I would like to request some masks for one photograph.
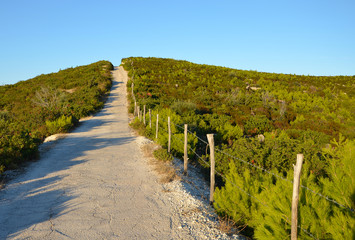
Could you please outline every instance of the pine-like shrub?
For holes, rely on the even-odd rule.
[[[159,160],[164,161],[172,161],[173,159],[171,155],[167,152],[167,149],[162,148],[155,150],[153,153],[154,157]]]
[[[322,190],[322,192],[344,206],[345,208],[331,203],[330,210],[329,221],[325,222],[327,223],[326,228],[328,233],[335,239],[355,239],[355,213],[350,211],[349,209],[355,209],[355,166],[354,162],[355,158],[355,141],[345,140],[340,134],[339,141],[333,141],[334,148],[324,149],[325,154],[328,161],[328,165],[326,169],[329,176],[329,178],[324,178],[320,179]]]
[[[270,121],[266,116],[262,115],[252,116],[244,123],[244,128],[245,134],[252,135],[263,134],[264,132],[271,131],[272,129],[272,125]]]
[[[300,239],[340,239],[355,239],[355,217],[354,212],[348,209],[354,209],[355,202],[354,156],[355,145],[354,141],[345,141],[341,138],[340,142],[333,142],[334,148],[325,149],[325,155],[328,161],[327,177],[318,177],[310,171],[311,164],[306,158],[302,171],[300,194],[298,224],[298,235]],[[254,238],[259,239],[289,239],[291,231],[291,217],[292,179],[293,173],[292,169],[286,173],[288,182],[270,175],[246,168],[239,172],[232,160],[226,177],[225,186],[216,189],[214,206],[219,214],[229,216],[240,225],[247,225],[254,228]],[[320,196],[316,192],[336,201],[345,207],[340,206]]]
[[[226,176],[225,186],[220,188],[216,188],[214,196],[215,201],[214,206],[217,212],[221,215],[225,216],[225,215],[229,216],[241,227],[246,225],[249,226],[254,227],[259,223],[255,221],[260,207],[264,200],[254,197],[263,192],[262,183],[268,180],[263,178],[261,174],[253,173],[246,168],[241,175],[237,173],[236,165],[231,160],[229,170]]]
[[[171,109],[180,115],[184,115],[192,112],[193,113],[195,112],[197,108],[195,103],[188,101],[181,101],[180,100],[173,102],[173,104],[171,105]]]
[[[243,132],[242,128],[237,125],[234,126],[228,122],[224,124],[222,132],[223,139],[226,140],[230,141],[238,139],[242,137],[243,136]]]
[[[46,121],[46,126],[48,130],[49,133],[52,134],[59,133],[68,132],[74,125],[73,117],[71,116],[67,117],[63,115],[57,119],[53,121]]]

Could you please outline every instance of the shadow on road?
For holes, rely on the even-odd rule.
[[[135,140],[135,137],[113,137],[121,134],[112,134],[108,130],[113,120],[101,118],[100,117],[110,114],[109,110],[112,106],[112,102],[117,98],[117,94],[111,94],[106,103],[105,108],[94,117],[85,121],[66,138],[59,140],[49,149],[41,155],[41,159],[32,163],[18,176],[10,181],[0,192],[0,239],[14,238],[30,227],[34,231],[47,231],[51,229],[50,220],[66,213],[76,208],[71,201],[78,196],[72,193],[70,187],[60,185],[59,183],[62,179],[72,177],[63,171],[84,163],[91,160],[87,156],[88,152],[107,148],[111,146],[125,145]],[[95,128],[106,128],[104,132],[95,133]],[[114,83],[112,88],[114,89],[123,83]],[[48,226],[42,230],[44,224],[37,225],[48,221]],[[94,131],[88,135],[78,133]],[[116,121],[115,125],[120,123]]]

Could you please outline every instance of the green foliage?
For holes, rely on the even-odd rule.
[[[261,176],[253,176],[252,172],[247,169],[240,176],[237,172],[236,166],[231,160],[228,174],[226,176],[226,182],[224,188],[216,188],[214,196],[215,201],[214,206],[217,212],[222,215],[227,215],[231,217],[239,225],[245,225],[256,226],[258,222],[252,222],[256,219],[254,215],[257,213],[259,206],[257,200],[252,197],[260,193],[261,190],[259,182],[254,179],[256,177],[259,181]]]
[[[341,135],[338,142],[333,140],[335,147],[331,149],[323,149],[328,162],[327,171],[329,178],[322,178],[320,181],[324,194],[328,196],[332,196],[332,199],[342,204],[346,207],[351,209],[355,209],[355,167],[354,163],[355,155],[355,141],[345,140]],[[327,225],[329,233],[336,239],[348,239],[355,238],[355,214],[345,209],[333,206],[330,206],[331,216],[329,224]]]
[[[182,158],[184,155],[184,134],[182,133],[176,133],[178,134],[174,134],[174,136],[172,139],[172,145],[171,150],[174,155],[180,158]],[[196,145],[198,141],[196,137],[195,138],[192,134],[188,134],[188,140],[187,142],[189,147],[187,152],[188,154],[188,158],[191,159],[191,160],[196,158],[195,153],[194,155],[193,151],[196,151]]]
[[[241,172],[237,169],[235,164],[231,161],[229,170],[226,176],[227,179],[224,187],[216,189],[214,205],[218,213],[232,217],[240,226],[247,225],[253,227],[255,230],[254,238],[258,239],[285,239],[290,237],[290,228],[292,184],[287,182],[262,173],[254,169],[251,170],[247,169]],[[298,230],[300,239],[313,239],[309,235],[309,233],[319,239],[353,239],[355,236],[353,229],[355,228],[355,217],[354,213],[347,209],[333,203],[304,188],[300,188],[299,213],[299,225],[302,229]],[[348,208],[354,209],[355,203],[354,195],[355,189],[353,155],[355,148],[355,141],[345,141],[333,149],[324,149],[328,162],[327,173],[329,177],[323,177],[317,180],[316,176],[308,171],[309,164],[305,163],[301,179],[301,184],[306,187],[316,192],[320,192]],[[286,175],[292,176],[292,171]]]
[[[89,65],[70,68],[54,73],[38,76],[32,79],[25,81],[21,81],[13,85],[0,86],[0,166],[3,171],[7,169],[14,168],[20,163],[29,159],[36,157],[38,145],[42,142],[45,137],[51,134],[68,131],[78,119],[93,113],[102,107],[105,95],[109,92],[111,85],[111,76],[110,72],[113,68],[112,64],[107,61],[100,61]]]
[[[0,163],[1,173],[7,169],[13,169],[17,167],[22,161],[29,160],[37,156],[38,147],[38,140],[32,137],[30,133],[20,125],[8,121],[0,120],[0,156]]]
[[[127,58],[122,60],[124,68],[129,71],[129,76],[134,76],[135,87],[134,91],[138,102],[148,105],[152,108],[158,105],[171,108],[179,114],[183,115],[190,112],[226,114],[232,117],[231,123],[240,125],[247,120],[254,114],[251,125],[256,124],[259,132],[268,131],[275,128],[312,130],[325,133],[333,137],[337,136],[339,132],[350,138],[355,137],[354,112],[354,97],[353,84],[355,76],[348,76],[320,77],[267,73],[239,70],[221,67],[195,64],[185,61],[179,61],[171,59],[151,58]],[[295,123],[291,124],[297,117],[302,115],[306,122],[299,118]],[[265,120],[262,116],[266,116],[269,122]],[[255,129],[250,127],[247,131]]]
[[[243,131],[238,125],[234,126],[228,122],[224,124],[222,131],[223,139],[226,140],[232,141],[233,140],[240,139],[243,135]]]
[[[255,135],[259,134],[263,134],[264,132],[268,132],[272,130],[272,127],[269,120],[268,120],[266,116],[251,116],[244,124],[244,128],[245,134]]]
[[[57,133],[61,133],[68,132],[74,125],[73,117],[72,116],[66,117],[63,115],[57,119],[53,121],[51,121],[47,120],[45,123],[49,133],[52,134]]]
[[[172,161],[173,159],[173,157],[168,153],[166,149],[162,148],[158,149],[153,152],[154,157],[159,160],[164,161]]]
[[[135,83],[134,92],[139,106],[145,104],[159,114],[159,133],[158,142],[166,147],[167,143],[167,116],[174,116],[172,123],[182,125],[187,122],[190,131],[205,139],[206,133],[215,133],[215,143],[217,148],[229,155],[216,151],[216,170],[229,179],[216,190],[215,206],[219,214],[229,216],[242,226],[247,225],[248,235],[260,239],[287,239],[290,234],[290,216],[292,187],[289,183],[256,170],[253,165],[263,168],[291,180],[293,166],[297,153],[303,153],[305,157],[301,183],[317,192],[323,193],[350,208],[354,209],[354,168],[353,159],[355,131],[355,104],[353,83],[355,76],[316,77],[246,71],[159,58],[123,58],[123,65]],[[354,215],[302,187],[299,209],[299,238],[309,239],[307,232],[320,239],[354,239]],[[183,157],[183,129],[175,129],[172,141],[172,151],[176,156]],[[197,153],[206,158],[206,145],[189,133],[189,144]],[[155,139],[155,119],[152,128],[142,126],[146,135]],[[331,138],[345,135],[346,141],[341,139],[337,142],[330,142]],[[188,158],[194,158],[190,150]],[[203,167],[209,167],[201,161]]]
[[[171,109],[177,113],[177,114],[181,115],[185,115],[189,113],[193,113],[195,112],[197,108],[196,109],[196,104],[195,104],[191,102],[187,102],[178,100],[178,101],[173,102],[172,106],[171,104]]]
[[[149,138],[157,141],[162,147],[166,149],[168,145],[168,127],[167,120],[170,115],[171,122],[171,131],[173,136],[171,140],[171,151],[174,156],[181,157],[184,155],[184,135],[183,124],[181,124],[182,118],[170,109],[166,108],[158,110],[152,110],[152,128],[150,128],[149,123],[149,117],[147,113],[146,117],[148,125],[144,126],[143,122],[136,118],[132,121],[131,126],[137,130],[139,134],[143,135]],[[192,134],[188,134],[188,143],[189,147],[188,152],[188,156],[191,160],[195,157],[193,151],[196,151],[196,146],[198,139]],[[158,137],[156,140],[156,128],[157,114],[159,114]]]

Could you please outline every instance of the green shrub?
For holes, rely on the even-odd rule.
[[[215,201],[214,206],[217,212],[221,215],[225,216],[225,215],[229,216],[240,226],[244,225],[248,225],[254,227],[257,225],[255,214],[257,214],[259,207],[259,202],[250,196],[255,196],[259,194],[262,190],[262,186],[260,180],[262,181],[261,175],[254,175],[247,169],[240,175],[236,172],[236,167],[233,161],[229,163],[230,165],[228,173],[226,176],[226,182],[224,187],[220,188],[216,188],[214,196]],[[243,191],[239,190],[243,188]]]
[[[0,111],[0,121],[9,121],[7,120],[11,119],[10,114],[9,115],[8,111]]]
[[[17,125],[16,123],[1,123],[1,119],[0,122],[0,139],[0,165],[3,171],[9,169],[13,169],[17,167],[20,163],[24,161],[29,160],[37,156],[38,150],[38,143],[37,139],[33,138],[29,132],[22,127]]]
[[[159,160],[164,161],[172,161],[173,159],[173,157],[168,153],[166,149],[162,148],[158,149],[153,152],[154,157]]]
[[[148,104],[154,111],[152,128],[146,127],[144,133],[155,140],[155,119],[159,109],[159,132],[158,143],[167,148],[167,116],[174,116],[173,123],[182,125],[187,122],[190,131],[194,132],[204,139],[207,133],[215,133],[216,148],[222,149],[234,158],[216,151],[216,169],[251,195],[238,192],[239,188],[227,182],[216,192],[217,208],[221,214],[233,216],[235,221],[253,228],[248,234],[260,239],[281,239],[288,238],[290,233],[290,187],[288,183],[272,177],[262,175],[250,165],[257,165],[287,178],[292,174],[292,166],[298,153],[303,153],[305,157],[302,180],[302,184],[319,192],[325,192],[343,203],[350,203],[349,196],[355,196],[351,174],[342,172],[343,168],[352,169],[351,165],[342,164],[345,158],[352,159],[351,148],[341,148],[348,153],[347,157],[339,152],[322,154],[322,148],[329,144],[330,139],[341,134],[353,140],[355,126],[353,113],[354,93],[352,86],[355,76],[318,77],[263,73],[252,71],[233,70],[228,68],[202,65],[170,59],[148,58],[128,58],[123,60],[125,69],[129,71],[129,76],[134,76],[136,98],[141,105]],[[300,203],[300,215],[299,222],[303,229],[320,239],[352,239],[349,229],[353,228],[354,217],[336,209],[328,202],[303,188]],[[183,129],[174,129],[174,136],[172,140],[172,153],[179,157],[183,157]],[[189,134],[189,145],[200,155],[206,154],[206,144]],[[310,238],[304,231],[299,230],[299,238],[304,239]],[[265,209],[259,201],[255,201],[254,196],[266,203],[269,207]],[[260,87],[262,90],[246,89],[247,85]],[[256,137],[259,133],[265,135],[262,141]],[[343,184],[336,180],[336,176],[341,176]],[[243,163],[235,158],[242,159],[250,164]],[[190,150],[189,159],[195,155]],[[343,189],[350,185],[348,193]],[[207,167],[201,160],[201,166]],[[336,166],[342,168],[335,171]],[[333,186],[338,184],[338,189]]]
[[[5,169],[14,168],[20,163],[26,160],[36,157],[37,153],[37,147],[48,134],[68,131],[79,118],[84,117],[95,112],[103,106],[103,101],[111,85],[111,79],[110,70],[113,68],[111,63],[106,61],[101,61],[84,66],[62,70],[57,73],[43,74],[27,81],[21,81],[13,85],[0,86],[0,163]]]
[[[183,101],[177,100],[178,101],[174,101],[170,108],[178,114],[181,115],[185,115],[190,113],[194,113],[195,112],[197,108],[195,103],[188,101]]]
[[[301,184],[306,187],[327,196],[345,206],[345,208],[331,202],[304,188],[300,188],[299,211],[299,217],[298,222],[302,229],[298,229],[300,239],[312,239],[309,233],[319,239],[353,239],[355,235],[355,214],[349,210],[355,208],[355,181],[354,174],[355,168],[353,163],[355,147],[355,141],[334,142],[336,149],[324,149],[329,163],[327,170],[328,177],[318,178],[309,171],[310,165],[306,158],[302,171]],[[236,223],[253,227],[255,231],[254,238],[259,239],[286,239],[290,236],[291,222],[291,207],[292,183],[279,179],[267,174],[256,171],[251,171],[247,168],[241,171],[231,161],[229,170],[226,175],[227,180],[224,187],[216,189],[214,206],[219,214],[231,216]],[[290,181],[294,171],[290,170],[287,175]]]
[[[223,129],[222,131],[223,139],[226,140],[230,141],[239,139],[240,138],[243,136],[243,131],[238,125],[234,126],[231,124],[227,122],[228,123],[225,123],[222,129]]]
[[[69,131],[74,125],[73,117],[71,116],[67,117],[63,115],[57,119],[53,121],[46,121],[46,126],[50,134],[60,133],[64,133]]]
[[[146,129],[143,123],[144,122],[142,122],[137,118],[135,118],[130,124],[131,127],[138,131],[138,134],[141,135],[145,136],[151,139],[152,139],[151,134],[152,136],[151,132],[146,131]]]
[[[262,134],[265,132],[271,131],[272,130],[272,126],[270,120],[265,116],[261,115],[259,116],[251,116],[244,124],[244,130],[245,134],[252,135]]]

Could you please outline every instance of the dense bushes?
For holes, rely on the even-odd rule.
[[[0,119],[0,170],[4,171],[9,168],[15,168],[22,162],[31,159],[37,155],[37,147],[39,142],[38,139],[32,137],[30,132],[22,126],[18,124]]]
[[[317,178],[312,172],[307,171],[308,165],[303,166],[304,170],[301,179],[301,184],[315,191],[329,196],[345,206],[346,208],[337,205],[304,188],[301,188],[299,207],[299,226],[303,229],[299,229],[299,235],[300,239],[313,239],[309,236],[309,232],[318,239],[351,239],[355,236],[353,231],[355,228],[354,213],[345,208],[355,209],[355,190],[354,185],[355,179],[354,174],[355,168],[353,162],[354,157],[352,152],[355,148],[355,141],[346,141],[339,144],[333,149],[325,149],[322,153],[327,162],[326,172],[328,177],[323,177]],[[240,225],[247,225],[255,228],[255,238],[260,239],[285,239],[289,237],[291,226],[290,222],[291,210],[292,183],[265,174],[255,169],[246,169],[240,173],[234,162],[230,162],[230,167],[226,176],[227,180],[224,187],[216,189],[214,206],[219,213],[229,215]],[[292,171],[287,175],[292,177]],[[241,189],[236,190],[236,186]]]
[[[267,131],[274,129],[292,129],[311,130],[324,133],[336,138],[339,132],[351,139],[355,137],[354,117],[355,109],[354,88],[355,76],[318,77],[267,73],[237,70],[228,68],[194,64],[184,61],[178,61],[170,59],[150,58],[123,58],[125,70],[129,70],[129,76],[134,76],[135,87],[134,92],[141,105],[145,104],[151,108],[157,105],[171,107],[178,113],[189,112],[226,114],[232,117],[231,122],[242,125],[249,120],[258,125],[256,131],[262,132],[262,126]],[[253,133],[255,127],[246,130]]]
[[[154,157],[159,160],[164,161],[172,161],[172,157],[166,150],[166,149],[161,148],[156,150],[153,153]]]
[[[19,163],[34,158],[37,154],[37,147],[43,140],[48,135],[60,132],[66,132],[70,130],[80,118],[95,112],[103,106],[103,102],[105,95],[109,90],[111,85],[111,77],[110,72],[113,68],[112,64],[107,61],[100,61],[89,65],[66,69],[58,72],[39,76],[29,80],[19,82],[13,85],[0,86],[0,173],[7,169],[11,169],[17,167]]]
[[[266,116],[262,115],[260,116],[251,116],[244,124],[244,128],[245,134],[253,135],[262,134],[265,132],[269,132],[273,129],[272,128],[270,121]]]
[[[303,153],[305,157],[301,182],[304,186],[326,195],[349,208],[354,209],[355,183],[353,176],[354,170],[353,160],[355,129],[355,121],[354,76],[319,77],[264,73],[237,70],[220,67],[194,64],[188,62],[169,59],[147,58],[129,58],[122,61],[131,78],[127,86],[130,87],[133,79],[135,96],[139,105],[154,109],[153,120],[158,112],[160,128],[158,142],[165,147],[167,143],[167,117],[171,115],[172,123],[182,126],[185,122],[189,124],[189,130],[206,140],[206,133],[215,133],[216,147],[226,153],[216,152],[216,170],[229,180],[221,183],[215,194],[215,206],[219,214],[231,216],[244,230],[244,234],[260,239],[286,239],[290,233],[290,216],[292,188],[290,183],[261,172],[251,166],[261,167],[291,181],[293,165],[298,153]],[[303,230],[299,230],[300,239],[308,239],[310,233],[320,239],[350,239],[355,236],[351,229],[354,229],[354,214],[350,211],[326,200],[302,187],[300,203],[300,217],[299,223]],[[181,157],[183,153],[183,129],[173,129],[172,151],[175,155]],[[189,146],[207,160],[206,145],[189,133]],[[137,120],[135,123],[147,137],[155,138],[155,126],[146,127]],[[189,160],[200,160],[189,152]],[[203,167],[209,167],[203,161],[199,161]],[[329,141],[334,138],[338,141]]]

